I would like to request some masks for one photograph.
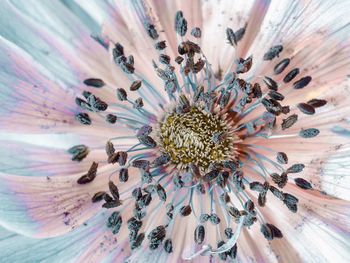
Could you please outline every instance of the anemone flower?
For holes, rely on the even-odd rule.
[[[1,1],[0,31],[1,147],[0,161],[0,262],[219,262],[350,262],[349,188],[350,152],[350,95],[348,81],[350,70],[350,1],[289,1],[147,0],[85,1],[75,0],[47,1]]]

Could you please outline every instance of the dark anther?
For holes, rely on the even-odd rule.
[[[197,185],[196,189],[199,193],[204,194],[206,193],[206,190],[204,184],[201,183]]]
[[[253,190],[259,192],[259,193],[265,191],[263,184],[262,184],[259,182],[251,182],[249,185],[251,190]]]
[[[169,64],[170,62],[170,56],[163,54],[162,53],[159,57],[159,61],[164,64]]]
[[[314,107],[315,108],[321,107],[327,104],[327,101],[322,99],[312,99],[310,100],[306,103]]]
[[[236,73],[240,74],[241,73],[245,73],[249,71],[251,69],[252,65],[252,56],[251,56],[246,59],[240,58],[238,61],[238,63],[236,69]]]
[[[182,216],[187,216],[191,214],[192,210],[190,205],[185,205],[187,206],[183,206],[180,210],[181,217]]]
[[[318,135],[321,132],[318,129],[314,128],[311,128],[307,129],[303,129],[299,132],[299,136],[303,138],[312,138]]]
[[[235,259],[237,255],[237,243],[235,243],[235,244],[230,250],[226,252],[228,256],[232,258],[233,259]]]
[[[113,51],[113,57],[115,61],[116,59],[117,58],[124,55],[124,50],[123,46],[119,43],[116,43],[114,48]]]
[[[191,55],[191,56],[195,53],[200,53],[201,49],[200,46],[195,43],[190,41],[185,41],[187,42],[182,42],[178,47],[178,51],[180,55],[182,55],[190,53]]]
[[[121,170],[120,168],[119,174],[119,178],[120,182],[127,182],[129,177],[128,170],[127,168],[122,168]]]
[[[284,199],[284,203],[297,204],[299,201],[296,197],[292,195],[287,193],[283,193]]]
[[[267,222],[266,226],[271,230],[273,238],[282,238],[283,236],[281,231],[275,226],[271,224],[268,224]]]
[[[232,228],[226,228],[224,231],[224,233],[227,239],[229,239],[233,236],[233,232]]]
[[[276,75],[282,73],[289,64],[290,63],[290,59],[289,58],[285,58],[287,59],[284,59],[277,64],[276,65],[274,68],[274,72]]]
[[[184,58],[180,56],[178,56],[175,58],[175,62],[179,64],[181,64],[183,62]]]
[[[268,224],[264,225],[261,225],[261,229],[260,229],[262,233],[267,240],[272,240],[274,238],[282,238],[283,236],[281,232],[278,228],[271,224],[266,223]]]
[[[89,152],[89,148],[87,146],[83,145],[77,145],[68,149],[68,153],[72,154],[71,160],[80,162],[81,161],[87,156]]]
[[[213,213],[210,215],[209,221],[213,224],[216,225],[220,223],[221,221],[217,214]]]
[[[286,83],[290,82],[292,80],[298,75],[300,71],[299,68],[295,68],[293,69],[284,77],[283,81]]]
[[[281,175],[275,174],[277,173],[273,173],[270,175],[272,179],[278,186],[278,187],[283,188],[286,184],[288,180],[288,177],[286,173],[282,173]]]
[[[268,94],[272,99],[281,101],[284,100],[284,96],[280,93],[276,91],[272,90],[270,90]]]
[[[195,37],[196,38],[200,38],[201,36],[201,29],[198,27],[196,27],[191,30],[191,35]]]
[[[187,20],[183,17],[183,13],[182,11],[178,11],[176,12],[175,21],[175,30],[180,36],[184,36],[186,34],[187,30]]]
[[[142,192],[140,187],[138,187],[134,189],[133,188],[132,195],[136,200],[136,201],[140,200],[140,199],[142,196]]]
[[[178,188],[182,188],[184,186],[184,182],[182,180],[181,176],[177,175],[176,174],[173,178],[173,182],[176,187]]]
[[[135,91],[139,89],[141,87],[142,83],[140,80],[135,80],[131,85],[130,87],[130,91]]]
[[[155,44],[155,48],[158,50],[162,50],[166,48],[166,41],[160,41]]]
[[[91,94],[87,99],[88,103],[93,110],[96,111],[104,111],[108,108],[108,104],[103,101],[99,98]]]
[[[278,163],[283,164],[287,164],[288,162],[288,158],[286,154],[287,153],[282,152],[278,152],[277,154],[277,158],[276,158],[278,162]]]
[[[84,184],[92,182],[95,178],[97,174],[98,163],[94,162],[93,162],[88,171],[87,174],[84,175],[77,180],[77,183],[80,184]]]
[[[311,76],[308,76],[304,77],[294,83],[293,84],[294,89],[301,89],[308,85],[311,82],[312,78]]]
[[[114,199],[119,200],[120,197],[118,187],[111,181],[109,181],[109,189]]]
[[[264,78],[264,82],[270,90],[272,90],[277,91],[278,89],[278,85],[272,78],[265,76]]]
[[[220,259],[223,261],[226,261],[227,260],[227,256],[226,252],[223,252],[218,254]],[[219,248],[225,244],[225,242],[223,241],[219,241],[217,244],[217,248]]]
[[[134,65],[134,59],[133,55],[129,55],[127,58],[127,60],[126,60],[128,64],[133,65]]]
[[[107,141],[105,148],[105,149],[107,156],[110,156],[114,154],[115,153],[115,149],[113,143],[111,141]]]
[[[91,110],[90,109],[90,107],[88,103],[84,100],[78,97],[75,98],[75,103],[80,107],[83,109]]]
[[[273,239],[273,235],[271,229],[264,224],[262,224],[260,230],[261,232],[267,240],[271,240]]]
[[[282,106],[282,113],[284,114],[288,114],[290,111],[290,107],[288,106]]]
[[[260,98],[262,97],[262,93],[260,85],[257,83],[256,82],[253,86],[252,92],[253,94],[253,98]]]
[[[159,199],[165,202],[167,198],[166,192],[164,188],[159,184],[157,184],[156,189]]]
[[[139,141],[145,145],[152,148],[156,147],[156,145],[157,145],[155,141],[152,137],[148,136],[141,136],[143,137],[138,137]]]
[[[205,182],[209,182],[217,178],[219,174],[219,171],[217,170],[214,170],[210,171],[203,176],[203,181]]]
[[[248,212],[248,213],[252,213],[255,207],[253,202],[249,199],[249,201],[248,199],[244,205],[244,210]]]
[[[153,166],[156,167],[167,164],[169,162],[171,158],[169,154],[167,153],[163,153],[163,154],[155,159],[152,163]]]
[[[146,23],[145,25],[146,31],[147,29],[148,34],[152,39],[156,40],[159,36],[156,29],[155,30],[155,26],[152,24],[150,24]]]
[[[240,41],[241,41],[244,36],[246,29],[247,23],[245,26],[239,29],[235,32],[236,40],[236,44]]]
[[[192,72],[196,74],[202,70],[205,64],[206,63],[202,60],[200,59],[193,65]]]
[[[312,186],[309,182],[302,178],[295,178],[294,180],[297,186],[303,189],[312,189]]]
[[[220,175],[218,176],[216,181],[219,186],[223,188],[226,186],[228,178],[229,178],[229,172],[227,171],[222,171],[218,174]]]
[[[145,237],[145,234],[144,233],[140,233],[131,243],[131,248],[132,250],[137,248],[140,247]]]
[[[292,126],[296,123],[298,119],[298,115],[294,114],[287,117],[287,118],[282,120],[282,125],[281,123],[282,129],[283,130],[284,130],[291,127]]]
[[[115,124],[117,120],[117,116],[113,114],[107,114],[106,117],[106,121],[111,124]]]
[[[241,216],[240,211],[235,207],[231,206],[230,205],[227,209],[228,214],[234,218],[235,219],[239,219]]]
[[[233,172],[235,172],[237,170],[238,166],[237,162],[229,160],[230,161],[224,161],[223,164],[225,168],[229,169]]]
[[[137,109],[139,109],[143,107],[144,106],[142,98],[137,98],[134,103],[133,107]]]
[[[77,113],[75,117],[77,121],[79,121],[81,124],[86,125],[91,125],[91,120],[88,114],[86,113]]]
[[[262,207],[264,207],[266,203],[266,192],[261,192],[260,194],[259,192],[258,199],[258,205]]]
[[[274,196],[283,201],[284,200],[284,196],[282,191],[279,190],[275,187],[270,185],[269,188],[269,189],[273,194]]]
[[[315,108],[312,106],[306,103],[299,103],[297,106],[300,111],[305,114],[309,115],[313,115],[315,112]]]
[[[263,59],[266,60],[270,60],[274,59],[274,58],[279,56],[279,55],[283,50],[283,46],[281,45],[277,45],[272,47],[266,52],[268,53],[265,53]]]
[[[97,88],[100,88],[104,86],[105,84],[103,80],[95,78],[91,78],[84,80],[84,83],[85,85]]]
[[[139,206],[142,208],[147,206],[151,203],[152,199],[152,198],[151,194],[145,194],[145,196],[144,194],[138,202]]]
[[[102,191],[98,191],[100,192],[95,193],[91,200],[92,200],[93,203],[99,202],[103,200],[103,198],[106,193],[107,192]]]
[[[117,207],[121,205],[122,204],[119,199],[114,199],[109,195],[106,193],[104,196],[105,203],[101,206],[108,209]]]
[[[145,125],[141,127],[138,131],[136,135],[137,137],[141,137],[148,136],[152,131],[152,127],[148,125]]]
[[[237,44],[243,37],[245,33],[245,27],[241,28],[235,32],[230,28],[227,28],[226,31],[226,35],[228,42],[232,45],[237,45]]]
[[[149,233],[147,237],[150,241],[151,243],[160,241],[160,243],[164,239],[166,234],[166,230],[164,226],[158,226]]]
[[[224,193],[220,195],[220,200],[225,203],[229,203],[231,200],[231,199],[228,193],[226,192],[224,192]]]
[[[127,94],[125,90],[126,89],[120,88],[118,88],[117,91],[117,96],[120,101],[124,101],[127,100]]]
[[[269,99],[263,98],[261,102],[268,112],[269,112],[277,116],[281,113],[282,106],[275,100],[273,99]]]
[[[164,241],[164,250],[168,253],[172,253],[173,251],[173,247],[172,240],[170,239],[168,239]]]
[[[134,160],[131,165],[134,167],[145,170],[148,170],[150,163],[148,160],[137,159],[139,160]]]
[[[194,233],[194,239],[195,243],[200,245],[201,244],[203,243],[205,236],[205,229],[203,225],[198,225],[195,230]]]
[[[305,167],[305,165],[303,164],[295,164],[293,165],[286,170],[287,173],[298,173],[302,171]]]
[[[119,231],[121,227],[122,223],[122,218],[119,213],[119,212],[114,211],[108,219],[107,223],[107,227],[112,228],[112,232],[113,234],[117,234]]]

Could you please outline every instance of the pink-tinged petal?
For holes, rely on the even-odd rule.
[[[343,81],[348,73],[350,64],[348,55],[350,48],[349,35],[350,37],[349,21],[342,13],[346,13],[349,7],[349,2],[314,2],[300,1],[286,2],[273,2],[270,7],[261,30],[249,52],[254,55],[253,70],[247,75],[256,77],[266,75],[272,77],[278,82],[283,95],[286,95],[286,101],[292,98],[300,98],[305,97],[306,93],[316,92],[316,90],[335,85]],[[274,45],[283,45],[283,50],[280,55],[271,61],[263,61],[264,54]],[[296,90],[292,88],[295,81],[306,76],[311,76],[312,80],[310,84],[302,90]],[[276,64],[285,58],[290,58],[291,61],[288,67],[279,75],[275,75],[273,70]],[[300,68],[300,74],[292,81],[288,84],[284,84],[282,80],[289,71],[294,68]],[[255,81],[259,81],[258,77]]]
[[[95,129],[80,124],[75,118],[75,115],[82,110],[75,104],[75,98],[78,94],[60,81],[53,81],[55,78],[46,68],[39,64],[27,54],[11,43],[3,39],[0,39],[1,47],[1,54],[0,59],[2,64],[7,65],[6,70],[0,71],[1,89],[0,99],[2,103],[2,107],[0,119],[1,129],[8,131],[15,131],[19,133],[51,133],[64,132],[84,134],[88,135],[92,134],[96,137],[102,137],[106,139],[115,135],[115,130],[112,125],[107,125],[104,118],[91,113],[91,118]],[[111,113],[127,113],[130,118],[141,121],[140,117],[118,106],[110,108]],[[129,132],[128,128],[122,125],[119,129],[122,135],[123,132]],[[103,132],[97,132],[99,128],[103,128]]]
[[[168,98],[164,88],[164,83],[157,75],[153,67],[152,59],[158,63],[159,54],[154,47],[157,41],[165,40],[168,42],[163,32],[161,25],[158,20],[157,16],[146,1],[137,1],[133,2],[127,1],[115,1],[115,13],[112,21],[106,21],[103,30],[103,34],[110,39],[113,44],[109,47],[112,49],[115,43],[120,43],[124,48],[124,52],[126,56],[133,55],[135,62],[135,75],[130,78],[129,82],[138,79],[143,79],[143,88],[139,90],[136,94],[142,95],[145,102],[145,107],[155,113],[159,111],[158,103],[154,103],[154,101],[164,104],[168,103]],[[156,40],[151,39],[145,28],[146,23],[154,25],[160,37]],[[116,66],[112,58],[112,71],[120,74],[122,70]],[[166,51],[172,52],[170,48]],[[151,84],[152,88],[146,84]],[[168,53],[173,57],[172,53]],[[129,21],[135,21],[132,23]]]
[[[101,203],[92,203],[91,199],[96,192],[105,190],[108,183],[108,176],[101,172],[93,182],[85,185],[80,185],[76,182],[83,174],[67,176],[45,177],[37,177],[17,176],[1,174],[0,203],[0,224],[10,230],[27,236],[36,237],[51,237],[61,235],[73,230],[80,225],[99,212],[101,208]]]
[[[159,19],[160,23],[164,28],[166,37],[169,42],[169,45],[173,54],[177,54],[177,47],[180,41],[177,37],[175,31],[174,23],[175,17],[177,11],[182,11],[185,19],[187,20],[187,35],[189,38],[192,28],[199,27],[203,30],[203,18],[202,7],[203,3],[199,0],[189,1],[182,0],[178,1],[165,0],[167,1],[153,0],[149,0],[148,2],[157,15]]]
[[[333,252],[336,248],[339,252],[336,257],[337,261],[342,262],[349,257],[348,249],[346,249],[349,236],[349,226],[346,221],[349,215],[349,210],[350,206],[349,202],[331,198],[312,192],[303,192],[295,188],[287,187],[284,192],[290,193],[298,197],[299,201],[299,208],[297,213],[292,213],[284,206],[282,202],[273,196],[272,194],[268,195],[268,199],[267,206],[260,209],[266,222],[272,223],[282,231],[283,239],[269,241],[272,250],[280,261],[289,261],[293,262],[301,260],[307,262],[315,260],[318,262],[327,262],[332,261]],[[276,216],[276,210],[278,210],[278,216]]]
[[[252,54],[248,54],[248,51],[251,46],[255,41],[255,43],[259,42],[257,38],[258,34],[263,30],[261,30],[263,22],[268,11],[271,3],[271,0],[255,0],[255,1],[249,14],[249,19],[247,22],[247,26],[245,35],[238,47],[237,52],[237,57],[240,58],[240,57],[245,58],[251,55]]]
[[[223,75],[229,71],[229,67],[234,64],[235,59],[237,56],[237,48],[230,45],[227,40],[226,30],[228,27],[235,31],[239,30],[245,26],[249,19],[253,19],[250,14],[254,5],[254,1],[209,1],[202,2],[202,14],[203,22],[201,44],[204,53],[212,65],[215,73],[221,68]],[[237,44],[240,46],[245,37]]]

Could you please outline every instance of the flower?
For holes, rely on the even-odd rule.
[[[104,262],[180,262],[192,260],[202,262],[237,259],[243,262],[345,262],[350,257],[347,243],[350,231],[349,220],[348,174],[350,165],[349,122],[349,20],[347,14],[350,8],[347,1],[138,1],[9,1],[1,3],[0,75],[1,101],[0,128],[13,136],[1,141],[0,223],[1,227],[0,250],[3,262]],[[62,143],[70,145],[62,150]]]

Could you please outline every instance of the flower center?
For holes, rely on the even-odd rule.
[[[224,161],[229,155],[231,151],[233,138],[229,134],[229,129],[225,122],[219,118],[220,116],[205,111],[199,107],[193,106],[185,114],[179,114],[175,112],[167,115],[162,123],[160,123],[160,132],[159,136],[162,144],[162,148],[170,155],[172,163],[182,168],[186,168],[188,164],[192,163],[205,170],[210,164]]]

